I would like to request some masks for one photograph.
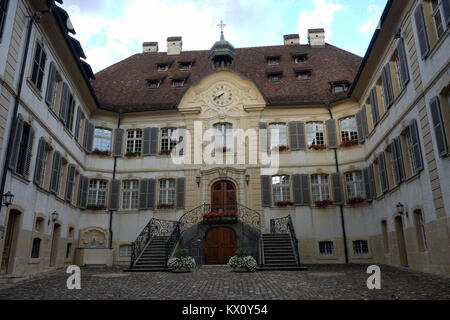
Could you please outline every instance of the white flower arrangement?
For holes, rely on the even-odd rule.
[[[196,267],[196,263],[194,258],[189,256],[185,257],[178,257],[170,259],[169,259],[168,263],[168,267],[173,270],[180,271],[180,270],[189,271]]]
[[[249,271],[253,272],[255,271],[257,267],[257,263],[255,259],[251,256],[242,257],[234,256],[229,260],[228,264],[231,268],[236,269],[246,269]]]

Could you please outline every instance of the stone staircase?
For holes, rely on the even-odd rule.
[[[287,269],[291,270],[300,269],[296,258],[295,249],[291,240],[290,234],[263,234],[263,264],[262,269],[274,270]]]
[[[166,244],[169,237],[167,236],[155,236],[144,250],[141,256],[137,260],[132,269],[132,271],[138,272],[161,271],[166,270]]]

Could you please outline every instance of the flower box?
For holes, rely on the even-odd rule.
[[[290,151],[290,147],[287,145],[281,145],[279,146],[274,147],[273,146],[272,151],[277,152],[285,152]]]
[[[359,198],[353,198],[348,200],[349,205],[358,205],[364,203],[364,199],[357,197]]]
[[[170,155],[172,152],[172,150],[161,150],[159,153],[159,155]]]
[[[335,203],[331,200],[327,199],[328,200],[318,201],[315,203],[316,207],[321,208],[325,208],[329,206],[334,204]]]
[[[352,140],[346,139],[348,140],[344,140],[342,144],[339,146],[344,147],[349,147],[354,146],[359,144],[358,140]]]
[[[104,205],[88,205],[87,208],[88,210],[99,211],[107,210],[107,207]]]
[[[173,209],[174,207],[174,205],[172,204],[158,204],[157,209]]]
[[[141,156],[141,152],[127,152],[125,155],[125,157],[129,157],[130,158],[135,157],[139,157]]]
[[[96,149],[94,150],[93,150],[91,154],[94,155],[103,156],[107,157],[110,156],[110,152],[108,151],[104,151]]]
[[[294,203],[290,201],[279,201],[281,202],[277,202],[274,204],[278,207],[283,208],[290,206],[294,206]]]
[[[314,144],[310,146],[309,149],[319,151],[328,149],[328,146],[326,145],[318,145]]]
[[[222,212],[218,213],[210,211],[202,214],[203,218],[203,223],[206,224],[233,224],[237,223],[238,219],[238,214],[236,211],[232,211]]]

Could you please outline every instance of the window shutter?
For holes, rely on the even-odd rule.
[[[83,175],[80,175],[79,177],[78,194],[77,201],[77,205],[80,209],[81,208],[82,194],[83,185],[84,179]]]
[[[440,102],[438,97],[435,97],[431,100],[430,105],[431,113],[433,124],[434,131],[437,145],[438,152],[441,157],[447,155],[448,151],[448,146],[446,137],[444,129],[444,125],[441,113],[440,106]]]
[[[75,175],[76,168],[75,165],[71,164],[70,164],[68,168],[67,182],[65,199],[70,202],[72,202],[73,196],[73,191]]]
[[[19,113],[16,119],[16,126],[14,130],[14,138],[12,146],[9,164],[9,168],[14,171],[16,171],[17,167],[19,152],[19,150],[22,138],[24,122],[23,118],[24,117],[20,114]]]
[[[178,178],[177,181],[177,208],[180,209],[184,209],[185,205],[185,178]]]
[[[119,203],[120,189],[120,181],[118,180],[113,180],[111,184],[110,200],[109,207],[110,210],[118,210]]]
[[[150,155],[152,156],[156,156],[158,152],[158,143],[159,129],[157,128],[151,128],[150,139]]]
[[[24,176],[28,178],[30,173],[31,161],[33,149],[34,139],[34,128],[31,126],[30,125],[29,131],[27,145],[25,159]]]
[[[153,210],[154,210],[155,206],[155,192],[156,180],[154,179],[149,179],[148,182],[148,190],[147,199],[148,209]]]
[[[380,119],[379,118],[378,100],[377,96],[376,87],[373,87],[371,91],[370,98],[370,99],[372,114],[373,123],[374,127],[377,125]]]
[[[88,177],[84,176],[83,178],[83,182],[81,196],[81,206],[80,204],[81,209],[86,209],[87,207],[87,197],[89,184],[89,180]]]
[[[301,183],[301,189],[302,201],[302,205],[306,206],[310,205],[310,199],[309,182],[309,178],[307,174],[302,174],[300,175]]]
[[[69,108],[69,100],[70,92],[68,84],[64,82],[63,85],[61,100],[60,111],[60,118],[65,125],[66,125]]]
[[[375,200],[377,196],[375,181],[373,165],[372,163],[369,167],[369,174],[370,188],[371,192],[372,200]]]
[[[140,195],[139,208],[142,210],[148,209],[147,197],[148,191],[148,179],[142,179],[140,185]]]
[[[391,107],[394,100],[393,88],[392,87],[392,82],[389,63],[387,63],[383,69],[382,74],[382,80],[383,90],[388,109]]]
[[[363,173],[364,182],[365,188],[366,200],[371,202],[372,198],[371,182],[370,179],[369,168],[364,168]]]
[[[51,177],[50,192],[57,195],[60,174],[59,176],[60,171],[61,155],[59,151],[55,151],[53,157],[52,173]]]
[[[419,4],[414,13],[417,33],[421,54],[422,59],[423,59],[428,55],[430,48],[429,50],[429,45],[426,27],[423,12],[423,5]]]
[[[443,18],[444,24],[446,23],[447,25],[450,24],[450,1],[448,0],[442,0],[442,4],[444,15],[444,20]]]
[[[337,140],[336,127],[336,123],[334,119],[330,119],[326,121],[327,134],[328,138],[328,142],[329,148],[337,148]]]
[[[44,167],[45,167],[44,158],[46,144],[45,140],[42,136],[39,141],[35,168],[34,181],[36,185],[42,186],[44,182],[41,176],[41,173]]]
[[[121,157],[123,153],[123,142],[124,130],[119,128],[114,130],[114,148],[113,155],[116,157]]]
[[[365,105],[362,106],[361,117],[364,135],[364,139],[368,139],[367,138],[369,134],[367,119],[367,114]]]
[[[379,170],[381,186],[382,188],[382,192],[385,193],[388,191],[389,191],[389,187],[387,173],[386,168],[385,153],[383,152],[379,154],[378,162]]]
[[[400,183],[400,171],[398,165],[398,157],[395,139],[391,144],[391,161],[393,168],[394,180],[396,185],[399,185]]]
[[[86,150],[88,153],[92,153],[93,149],[94,130],[95,129],[93,123],[89,122],[86,122],[86,129],[85,129],[87,133],[86,138]]]
[[[399,176],[400,182],[402,182],[406,180],[406,174],[404,165],[402,149],[401,145],[401,141],[400,137],[396,137],[394,141],[395,141],[396,150],[398,167],[399,172]]]
[[[80,128],[81,120],[82,111],[80,106],[78,106],[77,113],[76,123],[75,128],[75,140],[78,141],[79,141],[80,132]]]
[[[419,172],[423,170],[424,168],[420,138],[418,127],[416,119],[413,119],[410,124],[409,128],[413,146],[413,152],[415,160],[416,166],[416,170]]]
[[[261,176],[262,197],[262,206],[265,207],[270,207],[272,203],[271,198],[271,177],[269,176]]]
[[[45,101],[49,106],[53,106],[55,95],[55,88],[56,74],[56,70],[54,62],[50,62],[49,72]]]
[[[299,174],[295,174],[294,176],[293,174],[293,184],[294,198],[294,202],[296,206],[301,206],[302,204],[302,194],[301,177]]]
[[[304,122],[296,122],[297,126],[298,140],[298,146],[299,150],[306,150],[305,130],[305,126]]]
[[[406,86],[410,79],[409,76],[408,65],[407,58],[404,45],[404,41],[403,38],[400,38],[397,43],[397,50],[399,57],[400,63],[400,67],[401,75],[402,79],[401,80],[403,85]]]
[[[148,128],[144,128],[143,148],[143,156],[150,156],[151,142],[151,128],[147,127]]]
[[[87,151],[88,146],[89,132],[89,125],[90,123],[88,119],[85,119],[84,138],[83,136],[83,148]]]
[[[267,129],[267,123],[260,122],[259,125],[259,142],[260,154],[263,153],[267,153],[268,146]]]
[[[365,136],[363,127],[362,110],[361,110],[356,113],[357,130],[360,144],[365,142]]]
[[[289,129],[290,143],[291,150],[296,151],[294,150],[299,150],[299,143],[297,129],[297,122],[289,122],[288,125]]]
[[[332,185],[334,201],[335,204],[340,205],[344,204],[343,194],[342,191],[342,186],[341,177],[340,173],[333,173],[332,176]]]

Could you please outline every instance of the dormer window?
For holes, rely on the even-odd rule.
[[[309,80],[311,77],[311,71],[307,70],[303,71],[296,71],[296,76],[298,80]]]
[[[168,71],[169,68],[168,64],[159,64],[158,67],[158,71],[160,72],[164,72]]]
[[[159,88],[160,84],[161,84],[161,80],[148,80],[148,84],[150,88],[155,89]]]
[[[276,57],[277,56],[273,57],[268,57],[267,60],[268,65],[279,65],[280,61],[280,57]]]
[[[184,86],[184,80],[172,80],[172,86],[175,88],[179,88]]]
[[[333,94],[337,94],[342,93],[347,91],[350,86],[350,83],[347,81],[338,81],[334,82],[330,82],[331,90]]]
[[[302,64],[306,62],[308,57],[306,56],[308,55],[294,55],[293,57],[296,64]]]
[[[182,71],[188,71],[190,70],[192,66],[192,62],[180,62],[179,64],[181,72]]]
[[[272,74],[268,76],[270,77],[269,78],[271,82],[279,82],[281,79],[281,74]]]
[[[340,93],[345,92],[347,91],[347,87],[344,85],[337,85],[333,86],[333,93]]]

